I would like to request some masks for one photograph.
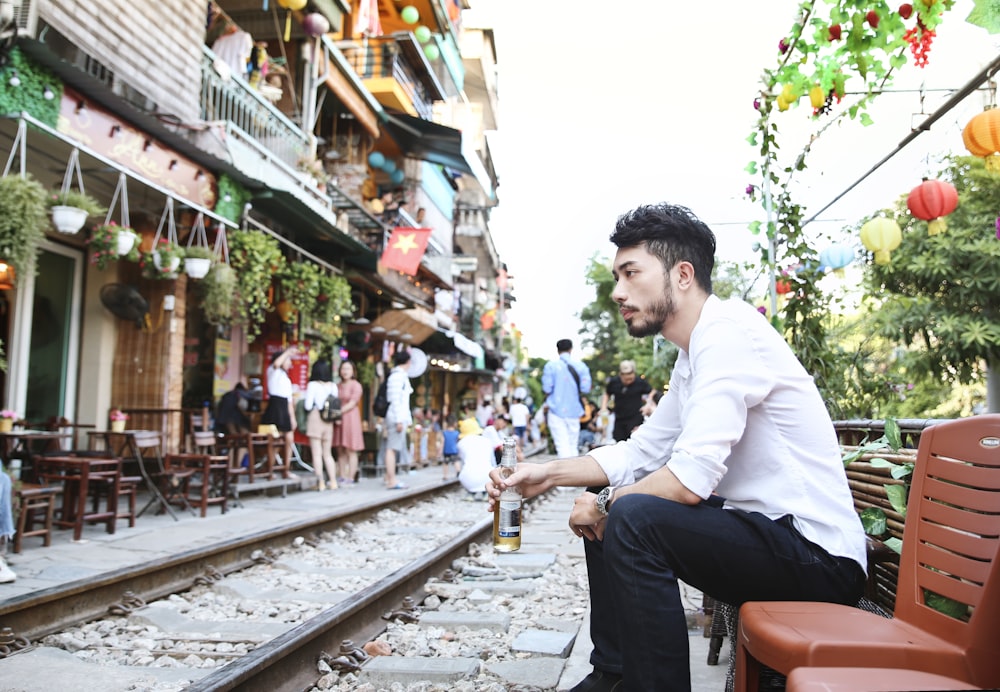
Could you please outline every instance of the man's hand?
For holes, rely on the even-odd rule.
[[[401,432],[404,430],[404,426],[402,422],[397,422],[396,424],[396,428],[397,432]]]
[[[489,511],[493,511],[494,503],[499,500],[502,490],[508,487],[518,487],[525,499],[537,496],[551,488],[552,484],[548,477],[547,464],[519,463],[513,473],[508,476],[505,480],[501,478],[501,468],[494,468],[490,471],[489,478],[485,486],[489,501],[488,506]]]
[[[603,540],[606,518],[597,510],[596,503],[597,494],[585,492],[576,498],[569,520],[569,525],[574,534],[592,540]]]

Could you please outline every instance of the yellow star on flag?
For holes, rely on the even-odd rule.
[[[418,249],[418,245],[414,240],[416,233],[400,233],[397,241],[392,246],[394,249],[398,250],[405,255],[411,250]]]

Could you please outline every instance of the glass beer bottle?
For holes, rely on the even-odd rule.
[[[494,549],[498,552],[511,552],[519,550],[521,543],[522,498],[520,490],[516,487],[503,490],[499,500],[494,507]],[[500,469],[501,477],[505,479],[514,472],[517,463],[516,444],[516,439],[512,437],[504,437]]]

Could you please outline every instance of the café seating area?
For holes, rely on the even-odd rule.
[[[182,431],[175,425],[163,430],[108,425],[103,431],[95,426],[75,425],[65,419],[53,420],[43,427],[26,427],[23,423],[8,432],[0,432],[0,458],[15,480],[12,492],[13,519],[16,530],[13,552],[48,547],[62,538],[80,542],[89,527],[97,527],[111,535],[123,526],[135,527],[144,514],[167,514],[178,521],[183,514],[205,518],[216,506],[221,514],[240,506],[240,493],[279,490],[284,497],[289,485],[302,487],[299,475],[292,473],[290,461],[281,460],[281,440],[267,433],[218,434],[203,427],[209,416],[190,414]]]

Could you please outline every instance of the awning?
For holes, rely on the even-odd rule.
[[[406,155],[449,167],[470,174],[475,174],[467,159],[463,148],[461,131],[423,119],[396,112],[384,111],[380,114],[385,129]]]
[[[429,353],[446,353],[455,349],[471,357],[480,364],[486,355],[482,346],[459,332],[451,330],[438,329],[432,334],[427,335],[422,345]]]
[[[419,307],[401,310],[390,310],[380,315],[371,324],[369,329],[370,333],[383,335],[390,340],[406,341],[413,344],[420,344],[436,331],[436,321],[432,313]]]

